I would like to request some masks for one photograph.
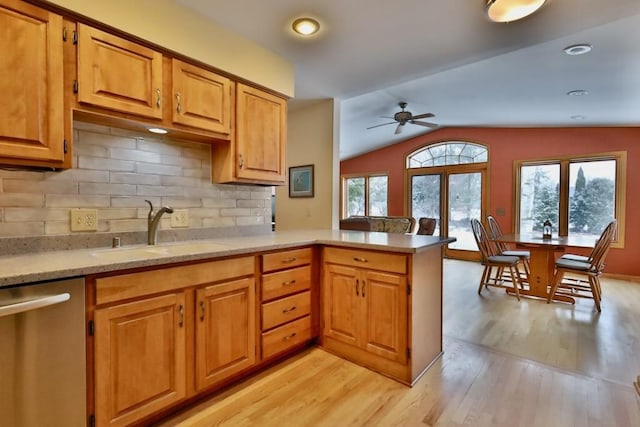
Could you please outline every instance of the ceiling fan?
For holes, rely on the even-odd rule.
[[[436,128],[439,126],[437,124],[418,120],[419,119],[434,117],[434,114],[430,113],[419,114],[414,116],[410,111],[405,111],[407,104],[406,102],[401,102],[398,104],[402,110],[396,113],[395,113],[393,117],[382,116],[385,118],[391,118],[395,120],[394,122],[390,122],[372,126],[366,129],[370,129],[391,124],[398,123],[394,134],[399,134],[402,132],[403,126],[407,123],[423,126],[431,128]]]

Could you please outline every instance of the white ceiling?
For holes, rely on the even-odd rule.
[[[367,130],[370,126],[391,121],[380,116],[394,116],[400,101],[408,102],[408,110],[416,114],[431,112],[436,116],[427,120],[446,126],[640,126],[640,0],[551,0],[536,15],[508,24],[491,23],[484,15],[484,0],[398,0],[394,2],[363,0],[175,0],[223,26],[281,55],[296,65],[296,95],[290,102],[290,109],[302,108],[317,99],[335,98],[341,100],[340,158],[344,159],[427,132],[428,128],[407,124],[400,135],[394,136],[395,124]],[[321,32],[313,38],[303,39],[294,36],[290,30],[292,20],[303,15],[312,16],[321,22]],[[588,55],[566,56],[562,48],[577,43],[590,43],[594,48]],[[589,91],[584,97],[568,96],[567,92],[579,89]]]

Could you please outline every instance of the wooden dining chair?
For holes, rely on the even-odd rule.
[[[601,312],[601,305],[602,291],[599,276],[603,273],[605,259],[611,246],[617,227],[617,223],[614,219],[605,228],[586,261],[578,259],[566,258],[560,257],[555,264],[556,271],[551,290],[547,299],[547,303],[550,303],[554,295],[566,295],[572,297],[590,298],[594,300],[595,306],[598,312]]]
[[[520,279],[520,273],[518,267],[520,260],[517,256],[511,256],[501,255],[495,243],[490,237],[482,223],[476,219],[471,219],[471,225],[473,234],[481,254],[481,261],[484,267],[477,294],[481,294],[482,288],[490,286],[514,289],[517,299],[520,300],[519,288],[522,286]],[[502,272],[508,270],[510,277],[510,285],[507,285],[508,281],[504,280]],[[496,269],[494,275],[494,268]]]
[[[487,215],[487,221],[489,228],[489,232],[492,240],[494,240],[501,255],[510,256],[517,256],[522,264],[525,276],[524,278],[528,283],[530,275],[530,251],[511,250],[506,243],[498,240],[503,234],[500,226],[496,219],[491,215]]]

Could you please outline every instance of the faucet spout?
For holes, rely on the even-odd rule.
[[[172,214],[174,209],[168,206],[161,207],[157,212],[154,212],[153,206],[150,200],[144,200],[149,205],[148,220],[148,245],[156,245],[157,230],[158,226],[161,216],[165,213]]]

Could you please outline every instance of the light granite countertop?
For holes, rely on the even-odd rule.
[[[248,237],[234,237],[167,243],[160,243],[154,246],[140,245],[125,246],[118,248],[100,248],[42,252],[20,255],[0,256],[0,287],[74,277],[134,268],[222,257],[315,244],[331,245],[356,248],[386,250],[395,252],[414,253],[455,241],[455,239],[431,236],[336,230],[301,230],[276,232]]]

